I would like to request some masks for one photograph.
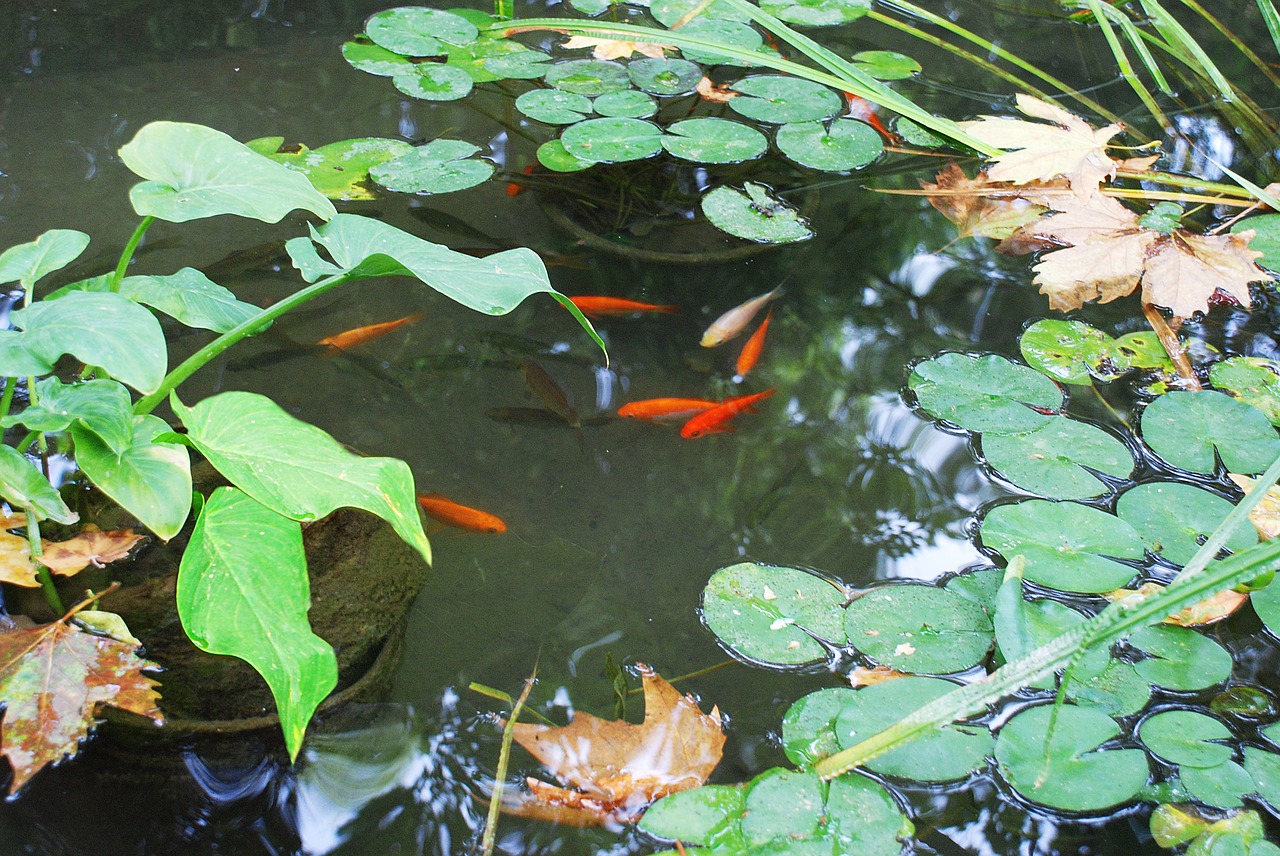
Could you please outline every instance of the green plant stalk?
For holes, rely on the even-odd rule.
[[[17,381],[17,377],[6,377],[5,384],[2,396],[0,396],[0,421],[8,416],[16,389]]]
[[[1273,86],[1280,88],[1280,79],[1267,63],[1263,60],[1225,25],[1196,0],[1179,0],[1183,5],[1195,12],[1213,27],[1234,47],[1270,81]]]
[[[36,566],[36,576],[41,585],[43,595],[47,603],[57,614],[62,615],[65,610],[55,586],[50,570],[40,562],[33,562]],[[29,553],[33,560],[42,555],[42,543],[38,519],[33,508],[28,505],[25,509],[27,536]]]
[[[128,266],[141,240],[156,218],[147,214],[141,221],[125,246],[110,282],[111,291],[119,292]]]
[[[1221,590],[1249,580],[1270,569],[1280,558],[1280,539],[1269,540],[1239,552],[1211,566],[1211,561],[1234,531],[1261,500],[1280,475],[1280,459],[1275,461],[1167,588],[1152,595],[1131,597],[1111,604],[1097,616],[1074,627],[1040,648],[1002,667],[981,680],[958,689],[927,704],[884,731],[818,762],[813,769],[825,780],[832,779],[919,736],[984,709],[989,704],[1047,676],[1072,659],[1085,644],[1109,644],[1136,629],[1156,622]]]
[[[1194,59],[1199,68],[1212,82],[1217,89],[1220,96],[1227,101],[1236,101],[1237,94],[1229,82],[1207,54],[1176,19],[1155,0],[1139,0],[1144,11],[1164,40],[1171,45],[1178,45]]]
[[[1143,103],[1150,114],[1163,128],[1170,127],[1168,119],[1155,101],[1151,93],[1138,77],[1101,3],[1097,0],[1085,0],[1105,38],[1122,75],[1131,88]],[[1153,58],[1148,68],[1155,67]],[[1119,15],[1123,20],[1128,21],[1124,16]],[[1138,45],[1142,41],[1138,36]]]
[[[500,752],[495,772],[494,789],[491,798],[486,820],[486,826],[482,841],[482,853],[486,856],[491,856],[496,839],[497,822],[501,807],[502,792],[507,772],[515,725],[533,686],[536,676],[536,667],[534,674],[525,681],[523,690],[513,707],[509,718],[504,728]]]
[[[1280,13],[1271,0],[1256,0],[1260,12],[1276,50],[1280,54]]]
[[[1110,5],[1103,5],[1102,9],[1105,15],[1113,20],[1124,32],[1126,37],[1134,48],[1149,73],[1162,93],[1170,97],[1174,96],[1173,90],[1159,65],[1146,44],[1142,34],[1130,18]]]
[[[136,402],[133,409],[136,416],[150,413],[171,391],[210,361],[244,338],[261,331],[271,322],[289,311],[334,288],[356,278],[346,272],[319,281],[273,304],[215,339],[197,351],[166,375],[158,389]]]

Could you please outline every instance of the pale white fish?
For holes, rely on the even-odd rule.
[[[709,348],[717,346],[739,335],[765,305],[779,296],[783,290],[780,284],[769,292],[748,300],[724,313],[707,328],[700,342],[701,347]]]

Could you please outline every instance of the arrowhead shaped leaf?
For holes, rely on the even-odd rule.
[[[55,229],[43,233],[34,241],[11,247],[0,254],[0,283],[18,281],[27,289],[46,274],[61,269],[79,256],[91,240],[87,234],[75,230]]]
[[[153,308],[189,326],[223,333],[260,313],[259,307],[238,300],[231,291],[215,283],[200,271],[187,266],[173,274],[161,276],[146,275],[126,277],[122,282],[119,293],[130,300]],[[104,275],[69,284],[48,295],[46,300],[54,300],[75,292],[112,292],[111,275]]]
[[[0,496],[17,506],[32,508],[39,519],[48,518],[66,524],[75,522],[79,517],[67,507],[56,490],[31,461],[11,446],[0,444]]]
[[[97,379],[71,385],[64,385],[55,377],[48,377],[36,382],[38,404],[0,420],[0,425],[7,428],[21,423],[31,430],[49,432],[64,431],[77,421],[100,438],[117,454],[123,453],[132,444],[133,430],[133,416],[130,397],[124,386],[115,380]]]

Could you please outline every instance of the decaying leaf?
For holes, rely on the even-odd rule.
[[[651,43],[582,36],[574,36],[560,46],[567,49],[592,48],[592,57],[598,60],[626,59],[637,53],[654,58],[663,58],[666,48],[660,45]]]
[[[1218,289],[1231,295],[1244,307],[1250,307],[1248,283],[1271,277],[1253,262],[1264,254],[1249,248],[1248,243],[1255,234],[1254,230],[1211,236],[1204,236],[1178,230],[1161,242],[1149,258],[1143,278],[1143,302],[1166,307],[1176,316],[1185,318],[1197,311],[1208,311],[1208,300]]]
[[[0,532],[0,582],[7,583],[18,586],[32,588],[41,586],[36,576],[38,567],[30,558],[28,539],[5,532]]]
[[[119,530],[106,532],[91,524],[86,524],[78,534],[69,540],[58,542],[43,541],[43,555],[37,560],[56,574],[67,576],[72,575],[89,566],[101,567],[106,564],[126,557],[132,548],[146,537],[134,533],[130,530]]]
[[[1249,517],[1263,540],[1274,538],[1280,535],[1280,486],[1272,485],[1262,499],[1250,513]],[[1246,493],[1250,491],[1257,480],[1243,475],[1228,473],[1230,479]]]
[[[1162,623],[1184,627],[1203,626],[1215,623],[1230,616],[1241,607],[1248,598],[1247,594],[1229,590],[1224,590],[1204,600],[1189,606],[1164,618]],[[1162,590],[1165,586],[1148,581],[1135,590],[1127,589],[1119,589],[1106,594],[1106,598],[1111,601],[1116,601],[1139,595],[1146,596]]]
[[[0,728],[0,750],[14,770],[9,792],[14,793],[44,766],[74,755],[94,725],[94,714],[100,705],[109,705],[163,722],[157,706],[157,683],[141,672],[157,666],[136,655],[134,645],[82,630],[64,620],[36,627],[26,620],[7,632],[0,632],[0,695],[6,705]]]
[[[504,800],[503,810],[507,813],[583,826],[633,823],[649,803],[665,795],[702,785],[721,759],[725,737],[717,708],[704,715],[696,703],[646,667],[639,665],[645,701],[644,723],[637,725],[618,720],[610,721],[579,712],[568,726],[560,727],[521,723],[514,726],[514,739],[546,766],[565,788],[528,778],[529,795]]]
[[[741,93],[733,89],[731,83],[720,85],[714,84],[709,77],[703,76],[695,88],[702,100],[713,103],[727,103]]]
[[[877,666],[871,668],[856,667],[851,671],[848,677],[850,685],[854,689],[870,686],[899,678],[910,677],[908,673],[901,672],[885,666]]]
[[[1049,183],[1034,182],[1019,186],[1006,182],[992,182],[984,172],[970,179],[958,165],[951,163],[936,175],[935,184],[920,182],[930,203],[949,220],[958,226],[960,238],[979,236],[1005,240],[1022,228],[1037,221],[1051,206],[1046,197],[1048,191],[1069,189],[1064,179]]]

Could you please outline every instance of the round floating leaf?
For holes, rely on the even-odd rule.
[[[662,150],[662,130],[652,123],[636,119],[622,118],[602,118],[583,121],[566,129],[561,136],[561,141],[566,152],[582,160],[592,162],[620,162],[647,158]]]
[[[1257,794],[1273,808],[1280,808],[1280,755],[1252,746],[1245,746],[1244,751],[1244,765],[1254,782]]]
[[[686,160],[705,163],[737,163],[759,157],[767,148],[767,139],[758,131],[740,123],[718,118],[695,118],[677,122],[668,127],[669,136],[662,138],[662,144],[671,154]]]
[[[658,838],[676,840],[700,846],[714,846],[730,827],[735,827],[744,809],[746,786],[707,785],[671,794],[660,799],[646,811],[639,826],[643,831]]]
[[[1280,214],[1268,214],[1249,218],[1236,222],[1230,232],[1235,233],[1251,229],[1257,232],[1249,242],[1250,249],[1264,253],[1262,257],[1256,259],[1256,264],[1273,271],[1280,271]]]
[[[1215,696],[1210,702],[1210,710],[1215,713],[1228,714],[1256,718],[1272,718],[1277,710],[1271,698],[1266,692],[1254,687],[1237,685],[1229,687]]]
[[[442,194],[468,188],[481,183],[492,175],[495,167],[487,161],[469,157],[480,150],[477,146],[458,140],[436,139],[401,156],[371,169],[369,174],[380,185],[396,192],[427,194]]]
[[[894,127],[895,132],[907,143],[914,146],[924,148],[938,148],[948,145],[949,141],[927,129],[910,119],[900,116],[895,120]]]
[[[1150,751],[1167,762],[1184,767],[1214,767],[1232,758],[1233,748],[1219,741],[1229,741],[1232,736],[1230,730],[1220,721],[1198,712],[1189,710],[1166,710],[1144,719],[1140,727],[1139,738]]]
[[[729,187],[717,187],[705,194],[701,202],[703,212],[710,222],[718,228],[735,236],[760,243],[786,243],[805,240],[814,235],[806,220],[792,208],[769,194],[766,186],[747,181],[744,187],[745,193]]]
[[[1092,474],[1090,470],[1123,479],[1133,471],[1134,461],[1127,447],[1112,435],[1095,426],[1064,417],[1056,417],[1032,432],[1006,435],[990,434],[982,439],[982,452],[987,462],[1001,475],[1023,490],[1056,499],[1082,499],[1104,493],[1110,488]]]
[[[834,687],[816,691],[805,696],[793,703],[784,715],[781,726],[783,747],[788,759],[800,767],[810,766],[820,759],[834,755],[841,747],[834,730],[836,718],[857,692],[849,687]]]
[[[633,84],[643,91],[660,96],[672,96],[689,94],[694,91],[703,74],[701,67],[687,60],[676,58],[645,58],[629,63],[627,67],[628,74]]]
[[[1196,691],[1219,684],[1230,676],[1233,662],[1230,653],[1215,641],[1192,629],[1166,625],[1158,625],[1140,629],[1130,636],[1128,641],[1131,646],[1146,653],[1148,657],[1136,663],[1135,668],[1142,677],[1155,685],[1177,691]]]
[[[508,78],[523,79],[537,79],[544,76],[551,58],[547,53],[530,49],[524,45],[510,40],[483,38],[471,44],[457,47],[448,46],[448,65],[461,70],[470,76],[475,83],[491,82]]]
[[[949,725],[920,737],[866,763],[867,767],[877,773],[926,782],[943,782],[961,779],[984,767],[994,741],[985,726]],[[832,726],[840,748],[848,748],[884,730],[924,705],[956,689],[956,685],[948,681],[932,678],[902,678],[873,685],[857,691],[849,691],[842,697],[845,701]]]
[[[1003,582],[1004,572],[994,567],[976,570],[969,570],[959,573],[947,580],[944,588],[979,604],[990,613],[994,610],[996,598]]]
[[[993,622],[999,651],[1005,661],[1010,662],[1019,659],[1083,621],[1084,615],[1064,604],[1048,599],[1029,601],[1024,597],[1022,578],[1010,572],[1006,577],[998,594]],[[1104,663],[1107,655],[1105,651],[1101,651]]]
[[[444,43],[455,45],[464,45],[475,41],[479,34],[474,24],[452,13],[424,7],[398,7],[375,14],[366,21],[365,34],[378,46],[405,56],[435,56],[445,53]]]
[[[829,26],[850,22],[863,16],[871,9],[871,0],[765,0],[760,4],[763,9],[789,23],[805,26]]]
[[[1082,681],[1078,678],[1069,684],[1067,695],[1069,699],[1082,707],[1092,707],[1114,717],[1131,715],[1144,708],[1151,697],[1152,685],[1140,676],[1132,664],[1111,658],[1103,671]]]
[[[1273,425],[1280,425],[1280,365],[1271,360],[1254,357],[1233,357],[1214,364],[1210,372],[1210,380],[1215,387],[1260,410]]]
[[[587,96],[597,96],[609,92],[626,89],[630,86],[630,79],[625,66],[618,62],[586,59],[558,61],[547,68],[545,74],[547,84],[557,89]]]
[[[560,140],[556,139],[546,142],[539,146],[536,153],[539,162],[547,168],[557,172],[574,172],[583,170],[593,166],[592,162],[582,160],[568,153]]]
[[[1223,394],[1211,392],[1189,392],[1177,391],[1160,396],[1144,410],[1141,420],[1142,435],[1147,445],[1168,463],[1188,471],[1210,473],[1216,467],[1215,452],[1231,472],[1246,474],[1262,472],[1280,455],[1280,440],[1266,416],[1256,408]]]
[[[612,0],[569,0],[569,5],[577,11],[584,15],[591,17],[597,16],[610,8],[612,4]]]
[[[1176,565],[1183,565],[1193,557],[1203,542],[1232,510],[1233,504],[1220,496],[1187,484],[1172,482],[1152,482],[1134,486],[1119,497],[1116,514],[1134,528],[1146,544],[1149,550]],[[1234,552],[1257,543],[1257,531],[1247,524],[1237,528],[1227,540],[1226,547]]]
[[[708,627],[726,647],[743,658],[767,664],[796,665],[825,658],[829,651],[813,637],[838,645],[845,644],[843,607],[847,594],[842,586],[810,573],[790,568],[741,563],[718,570],[709,580],[703,592],[702,615]]]
[[[469,22],[479,28],[484,28],[496,23],[498,19],[493,15],[477,9],[467,8],[453,8],[446,11]]]
[[[602,95],[596,98],[593,105],[595,112],[605,117],[638,118],[646,118],[657,112],[657,102],[647,94],[633,90],[620,90]]]
[[[1094,375],[1105,378],[1117,376],[1117,371],[1106,372],[1101,370],[1110,358],[1115,339],[1107,334],[1084,322],[1053,319],[1044,319],[1031,324],[1020,338],[1020,351],[1027,364],[1059,382],[1086,385],[1090,384]]]
[[[1057,413],[1064,406],[1062,390],[1051,380],[1034,370],[994,355],[975,357],[959,353],[946,353],[915,365],[907,383],[915,394],[919,407],[935,419],[943,419],[967,430],[988,433],[1022,433],[1042,426],[1052,419],[1047,413]]]
[[[1258,616],[1273,634],[1280,636],[1280,584],[1273,580],[1271,584],[1250,594],[1250,602]]]
[[[1062,591],[1087,592],[1106,592],[1121,587],[1136,575],[1134,569],[1108,558],[1135,560],[1144,559],[1144,544],[1137,531],[1124,520],[1095,508],[1074,503],[1030,500],[1019,503],[999,506],[988,512],[982,523],[980,534],[983,546],[998,552],[1008,560],[1019,554],[1026,559],[1025,578]]]
[[[366,184],[370,168],[403,155],[413,150],[413,146],[400,140],[377,138],[358,138],[328,144],[315,149],[298,146],[296,151],[263,151],[264,156],[305,174],[316,189],[332,200],[366,200],[378,197]],[[250,146],[259,141],[250,141]]]
[[[914,826],[901,810],[885,788],[872,780],[855,772],[849,772],[829,782],[825,811],[827,822],[826,836],[835,839],[832,853],[856,853],[860,856],[896,856],[902,851],[902,842],[910,839],[914,833]]]
[[[1053,705],[1043,705],[1022,711],[1003,726],[996,741],[995,754],[1001,773],[1013,788],[1029,801],[1055,808],[1074,811],[1097,811],[1128,802],[1147,783],[1148,769],[1145,752],[1133,749],[1099,750],[1098,746],[1119,736],[1119,728],[1111,718],[1097,710],[1067,706],[1059,709],[1056,726],[1051,737],[1048,732]]]
[[[880,135],[869,124],[853,119],[838,119],[829,124],[819,121],[789,123],[778,129],[775,140],[779,149],[788,157],[805,166],[826,171],[841,171],[859,169],[873,162],[884,151]]]
[[[1233,761],[1226,761],[1214,767],[1195,767],[1185,766],[1180,768],[1179,775],[1182,786],[1199,801],[1208,805],[1221,808],[1238,808],[1243,805],[1242,796],[1254,792],[1255,783],[1245,768]]]
[[[993,643],[993,626],[985,610],[973,601],[952,592],[929,585],[907,584],[878,587],[851,602],[845,612],[845,630],[853,646],[878,662],[900,671],[922,674],[949,674],[969,668],[984,659]]]
[[[747,24],[735,21],[698,17],[686,24],[680,31],[682,35],[696,37],[753,52],[761,48],[763,44],[763,38],[757,30]],[[683,55],[687,60],[708,65],[732,65],[745,66],[750,63],[727,55],[693,48],[686,47],[681,49]]]
[[[743,837],[750,845],[761,846],[778,839],[803,839],[815,836],[822,820],[824,801],[822,783],[815,774],[776,769],[755,779],[746,796],[743,817],[740,823]]]
[[[738,113],[757,121],[783,124],[827,119],[836,115],[844,109],[844,103],[839,94],[824,86],[800,78],[778,75],[758,75],[745,78],[734,84],[733,89],[742,94],[730,101],[729,106]]]
[[[368,73],[380,76],[392,77],[411,69],[413,65],[408,58],[400,54],[362,40],[353,40],[344,43],[341,49],[342,55],[353,68]]]
[[[653,17],[665,27],[671,27],[700,5],[701,0],[654,0],[649,5],[649,10]],[[701,11],[698,17],[692,20],[717,19],[745,22],[750,21],[749,15],[727,3],[714,2],[706,9]]]
[[[896,80],[910,78],[921,71],[921,66],[916,60],[897,52],[884,50],[870,50],[857,52],[851,57],[857,68],[872,77],[881,80]],[[871,3],[867,0],[868,8]]]
[[[554,89],[535,89],[522,94],[516,99],[515,104],[517,110],[532,119],[549,124],[573,124],[586,118],[592,111],[592,103],[586,96]]]
[[[1127,334],[1115,340],[1112,357],[1116,366],[1116,372],[1121,374],[1132,369],[1157,369],[1171,373],[1177,371],[1155,332],[1148,331]]]
[[[461,99],[471,92],[473,85],[473,78],[465,71],[451,65],[435,63],[424,63],[413,67],[410,71],[396,75],[392,79],[393,85],[401,92],[415,98],[432,101],[449,101]]]

